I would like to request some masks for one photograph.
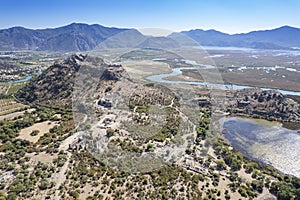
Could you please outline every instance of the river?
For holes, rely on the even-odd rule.
[[[172,68],[172,72],[167,74],[161,74],[148,76],[147,79],[154,82],[172,84],[186,84],[193,85],[206,86],[210,86],[220,88],[226,89],[224,88],[230,88],[235,90],[239,90],[247,88],[253,88],[253,86],[229,84],[219,84],[203,82],[185,81],[181,81],[167,80],[164,78],[180,75],[182,74],[182,69],[198,69],[194,67],[192,68]],[[285,90],[281,90],[279,89],[278,91],[285,95],[291,95],[300,96],[300,92],[294,91]],[[259,89],[266,90],[271,90],[275,88],[261,88]]]
[[[268,164],[284,173],[292,175],[300,178],[300,134],[296,131],[283,128],[281,124],[267,121],[265,120],[260,120],[236,117],[225,117],[220,120],[221,124],[220,128],[226,132],[225,137],[231,144],[234,147],[240,151],[246,156],[254,160]],[[177,81],[169,80],[165,80],[165,78],[182,74],[181,69],[196,69],[194,68],[173,68],[171,73],[154,75],[147,77],[147,79],[154,82],[172,84],[182,84],[199,85],[203,86],[208,85],[212,85],[215,87],[227,87],[239,90],[246,88],[251,88],[251,86],[233,85],[221,85],[202,82]],[[283,90],[279,90],[281,93],[300,96],[300,92]],[[260,88],[263,90],[269,90],[272,88]]]
[[[13,80],[9,82],[11,83],[19,83],[29,81],[34,75],[38,75],[42,74],[42,71],[40,70],[36,72],[31,75],[29,75],[22,79],[17,80]]]
[[[19,83],[29,81],[32,77],[32,75],[30,75],[22,79],[10,81],[12,83]]]

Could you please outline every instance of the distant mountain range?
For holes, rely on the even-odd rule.
[[[81,51],[90,50],[96,47],[100,43],[111,36],[119,33],[128,29],[109,28],[99,25],[91,25],[74,23],[69,25],[57,28],[49,29],[44,29],[36,30],[28,29],[21,27],[15,27],[7,29],[0,30],[0,50],[32,50],[55,51]]]
[[[230,46],[235,47],[242,47],[258,49],[291,49],[295,47],[300,47],[300,29],[292,27],[286,26],[270,30],[256,31],[240,34],[235,34],[231,35],[214,30],[208,30],[206,31],[199,29],[187,31],[184,31],[180,33],[173,33],[170,37],[174,38],[179,37],[178,34],[183,34],[189,37],[204,46],[217,46],[226,47]]]
[[[167,37],[156,37],[146,36],[134,29],[115,28],[105,27],[97,24],[91,25],[79,23],[73,23],[66,26],[49,29],[39,29],[35,30],[22,27],[16,27],[0,30],[0,50],[28,50],[51,51],[73,52],[76,51],[87,51],[99,48],[161,48],[175,48],[180,46],[189,45],[215,46],[226,47],[230,46],[235,47],[242,47],[260,49],[292,49],[296,47],[300,47],[300,29],[292,27],[286,26],[271,30],[257,31],[241,34],[235,34],[231,35],[214,30],[204,30],[198,29],[177,33],[173,33]]]

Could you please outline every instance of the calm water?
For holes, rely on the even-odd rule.
[[[231,144],[234,147],[240,151],[246,156],[264,163],[269,164],[279,170],[287,174],[293,175],[300,178],[300,134],[296,131],[283,128],[280,123],[275,123],[264,120],[260,120],[236,117],[225,117],[220,120],[222,130],[226,133],[225,137]]]

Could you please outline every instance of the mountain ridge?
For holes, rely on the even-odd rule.
[[[258,49],[292,49],[295,47],[300,47],[300,29],[298,28],[286,25],[275,29],[252,31],[247,33],[229,34],[212,29],[208,30],[198,29],[192,29],[187,31],[175,32],[166,37],[151,37],[144,35],[137,30],[133,29],[110,27],[106,27],[98,24],[72,23],[71,24],[55,28],[35,29],[31,29],[20,26],[0,30],[0,50],[27,50],[50,51],[69,52],[88,51],[96,49],[98,46],[102,48],[147,48],[155,46],[161,48],[174,48],[180,46],[192,46],[196,45],[228,47],[230,46],[237,47],[242,47]]]
[[[268,30],[264,30],[252,31],[247,33],[229,34],[225,33],[212,29],[208,30],[198,29],[194,29],[187,31],[183,31],[179,33],[174,33],[169,36],[171,37],[177,37],[176,34],[183,34],[189,37],[197,42],[198,44],[206,46],[220,46],[224,47],[229,46],[240,47],[244,47],[258,49],[291,49],[294,47],[300,47],[300,29],[298,28],[285,25],[281,27],[273,29]]]
[[[99,25],[95,24],[91,25],[80,23],[73,23],[68,25],[60,27],[55,28],[37,29],[35,30],[22,27],[13,27],[8,29],[4,29],[0,30],[0,50],[33,50],[56,51],[84,51],[91,50],[106,39],[114,35],[130,29],[122,29],[111,27],[106,27]]]

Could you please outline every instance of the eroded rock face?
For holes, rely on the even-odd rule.
[[[101,79],[106,80],[113,80],[117,81],[123,78],[128,78],[128,75],[125,70],[122,66],[123,65],[109,65],[105,71],[104,71],[102,76]]]
[[[251,89],[244,89],[239,91],[232,97],[228,101],[227,110],[233,113],[250,115],[248,116],[259,118],[264,118],[270,120],[289,121],[293,121],[295,122],[300,121],[299,109],[300,105],[291,99],[287,98],[279,92],[275,90],[269,90],[265,91],[255,88]]]

